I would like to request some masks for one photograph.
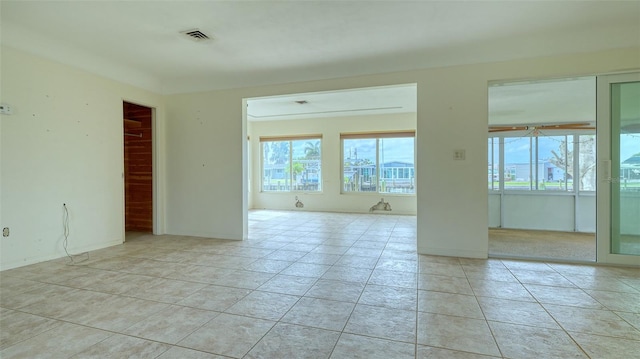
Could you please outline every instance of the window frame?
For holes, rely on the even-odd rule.
[[[498,149],[499,181],[498,188],[491,188],[487,187],[489,194],[505,193],[518,194],[539,194],[572,195],[577,193],[586,194],[595,194],[595,189],[591,190],[584,190],[581,188],[582,184],[579,179],[581,162],[580,158],[581,152],[580,145],[581,137],[586,136],[596,136],[596,131],[575,130],[577,131],[565,131],[557,134],[553,133],[546,133],[537,135],[530,133],[510,132],[499,135],[493,135],[489,133],[487,144],[490,145],[490,140],[494,139],[498,139],[498,145],[494,147],[494,151]],[[539,181],[539,171],[537,166],[540,154],[539,145],[539,137],[564,137],[566,144],[571,144],[571,147],[565,145],[564,159],[567,164],[569,161],[569,157],[572,156],[572,165],[570,170],[565,171],[565,176],[563,184],[565,190],[551,190],[544,188],[540,188]],[[505,162],[505,139],[527,138],[529,141],[529,170],[530,176],[528,190],[521,189],[505,188],[505,176],[507,173],[507,165]],[[567,174],[571,174],[572,180],[573,181],[569,182]],[[571,182],[571,189],[567,189],[569,184]],[[495,153],[492,154],[495,159]]]
[[[323,138],[322,134],[306,134],[304,135],[270,136],[262,136],[259,138],[260,150],[260,192],[263,193],[277,194],[300,193],[307,193],[312,194],[321,193],[324,191],[323,180],[322,162],[323,154],[322,156],[323,149],[322,142]],[[318,190],[298,189],[293,189],[294,185],[294,174],[293,167],[294,163],[293,152],[293,141],[303,141],[305,140],[310,141],[316,140],[320,141],[319,163]],[[269,190],[264,188],[265,168],[264,147],[266,143],[270,143],[273,142],[289,142],[288,164],[289,168],[289,190]]]
[[[401,130],[397,131],[363,132],[352,132],[340,133],[340,185],[340,194],[347,195],[369,195],[373,194],[377,195],[394,196],[416,196],[417,189],[416,150],[417,143],[415,130]],[[381,192],[381,175],[383,170],[389,170],[393,172],[394,168],[385,169],[380,167],[380,140],[386,138],[413,138],[413,168],[407,168],[409,176],[413,175],[412,192],[408,193],[388,192]],[[365,191],[346,191],[344,184],[345,156],[344,158],[345,150],[344,141],[353,139],[374,139],[376,143],[375,155],[376,155],[375,171],[376,183],[376,191],[367,192]]]

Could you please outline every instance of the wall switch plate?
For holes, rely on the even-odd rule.
[[[465,160],[466,155],[466,151],[463,149],[456,149],[455,151],[454,149],[453,158],[455,160]]]
[[[4,227],[2,233],[3,233],[3,237],[8,237],[10,233],[10,231],[8,227]]]

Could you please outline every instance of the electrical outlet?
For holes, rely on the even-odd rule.
[[[9,227],[5,227],[4,229],[3,227],[3,237],[8,237],[10,233]]]

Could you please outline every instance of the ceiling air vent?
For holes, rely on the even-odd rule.
[[[193,29],[189,30],[180,32],[190,39],[197,42],[202,42],[210,40],[211,38],[207,35],[198,29]]]

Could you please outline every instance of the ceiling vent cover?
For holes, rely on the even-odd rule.
[[[211,38],[207,35],[198,29],[192,29],[190,30],[182,31],[181,33],[188,37],[190,39],[197,42],[201,42],[210,40]]]

